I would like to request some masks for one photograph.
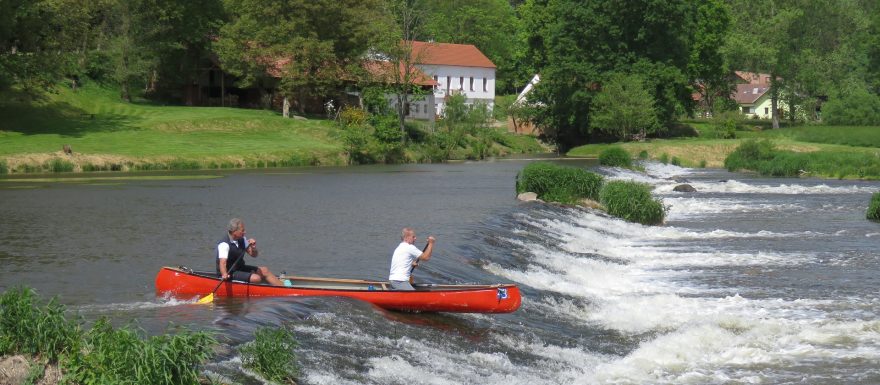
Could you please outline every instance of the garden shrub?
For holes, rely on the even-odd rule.
[[[602,151],[599,155],[598,159],[600,164],[605,166],[629,168],[632,166],[632,161],[628,152],[621,147],[617,146],[612,146]]]
[[[660,200],[654,198],[651,194],[651,187],[647,184],[630,181],[622,181],[616,180],[607,182],[602,188],[600,194],[600,201],[606,208],[609,214],[631,222],[640,223],[646,225],[661,224],[664,220],[666,209]]]
[[[255,330],[254,340],[245,344],[239,349],[241,354],[243,366],[253,370],[270,381],[279,382],[293,381],[298,374],[299,370],[294,349],[299,346],[292,332],[284,328],[269,328],[265,327]]]
[[[582,198],[587,198],[598,201],[599,193],[603,179],[600,175],[578,168],[560,166],[545,162],[535,162],[528,165],[518,174],[517,185],[517,192],[535,192],[542,200],[571,204],[575,203]]]
[[[724,164],[729,171],[746,170],[758,170],[760,162],[771,160],[775,157],[776,153],[775,146],[771,141],[765,139],[760,141],[754,139],[750,139],[745,141],[741,144],[725,159]]]
[[[880,192],[872,194],[871,200],[868,207],[866,217],[871,220],[880,220]]]

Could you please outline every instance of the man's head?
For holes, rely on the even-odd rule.
[[[230,236],[234,239],[242,238],[246,232],[245,231],[245,226],[242,220],[238,218],[234,218],[229,221],[227,226],[227,230]]]
[[[402,241],[407,243],[414,244],[414,243],[416,239],[416,234],[414,230],[410,228],[406,227],[402,229],[401,236]]]

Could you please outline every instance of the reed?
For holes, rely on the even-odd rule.
[[[880,191],[872,195],[866,215],[867,219],[874,220],[880,220]]]
[[[602,188],[600,195],[600,201],[606,208],[609,214],[628,221],[648,225],[661,224],[665,218],[666,208],[659,199],[655,199],[651,194],[651,187],[647,184],[629,181],[609,181]]]
[[[57,302],[55,297],[42,306],[32,289],[21,287],[8,290],[0,296],[0,355],[21,354],[44,357],[49,360],[55,362],[60,357],[65,354],[77,351],[81,345],[82,331],[78,320],[67,320],[64,315],[65,307]]]
[[[518,193],[527,192],[533,192],[546,201],[551,201],[569,204],[573,204],[583,198],[598,200],[600,190],[603,180],[602,176],[582,169],[557,165],[545,162],[534,162],[526,166],[518,175],[516,188]]]
[[[629,153],[621,147],[617,146],[612,146],[602,151],[599,155],[598,159],[600,164],[606,166],[628,168],[632,168],[632,160]]]
[[[798,152],[777,150],[774,144],[768,140],[758,141],[751,139],[742,143],[725,161],[725,166],[729,171],[744,170],[751,170],[767,176],[790,177],[806,175],[842,178],[880,179],[880,156],[874,153],[862,152],[846,152],[828,151]]]
[[[274,382],[293,381],[300,371],[296,361],[296,355],[294,351],[298,344],[293,333],[285,328],[271,328],[265,327],[256,330],[254,334],[255,339],[245,344],[239,349],[244,367],[255,371],[265,378]]]

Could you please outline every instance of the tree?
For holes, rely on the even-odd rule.
[[[641,76],[655,101],[655,110],[660,130],[692,107],[690,95],[691,91],[686,71],[691,52],[696,0],[645,0],[621,2],[610,0],[584,2],[572,0],[549,1],[542,7],[540,0],[531,2],[535,25],[542,26],[536,39],[530,39],[530,47],[536,56],[532,61],[540,64],[541,82],[535,89],[536,101],[546,106],[536,118],[550,140],[554,141],[563,149],[588,141],[592,128],[589,117],[594,98],[612,73],[623,72]]]
[[[687,71],[691,81],[695,86],[708,112],[713,114],[717,99],[728,99],[735,89],[729,67],[725,61],[722,49],[725,41],[730,31],[730,10],[723,0],[707,0],[696,5],[695,23],[696,27],[690,58],[687,67]]]
[[[613,136],[623,141],[642,138],[656,129],[657,121],[656,115],[653,110],[654,102],[652,97],[645,88],[643,80],[636,75],[612,74],[594,100],[590,118],[595,129]]]
[[[289,0],[226,0],[226,6],[230,19],[220,30],[220,35],[214,47],[224,69],[239,77],[242,85],[262,88],[275,84],[274,75],[280,78],[280,91],[284,97],[294,97],[302,113],[308,100],[327,97],[346,81],[355,81],[361,65],[361,57],[385,29],[385,16],[381,13],[380,0]]]

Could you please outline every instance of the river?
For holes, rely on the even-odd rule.
[[[263,383],[241,367],[235,348],[253,338],[253,331],[262,326],[289,327],[299,340],[300,384],[880,384],[880,251],[880,224],[865,220],[865,210],[880,182],[764,178],[712,169],[689,169],[650,162],[644,173],[602,167],[585,160],[554,160],[560,164],[591,169],[613,179],[631,179],[651,184],[669,210],[666,224],[648,227],[622,221],[592,210],[515,200],[515,176],[531,159],[451,164],[282,169],[193,173],[194,179],[169,180],[111,179],[82,182],[0,181],[0,259],[6,268],[0,290],[27,284],[45,298],[53,296],[90,322],[105,316],[118,325],[133,322],[150,334],[162,333],[174,324],[214,331],[226,348],[203,370],[241,384]],[[402,225],[416,228],[420,247],[429,234],[438,238],[434,257],[415,272],[418,283],[516,283],[522,288],[523,305],[516,313],[500,315],[395,313],[345,298],[219,299],[214,305],[196,305],[190,300],[155,297],[154,276],[163,265],[213,269],[212,248],[230,217],[243,217],[249,233],[262,247],[257,263],[288,274],[384,280]],[[697,189],[697,193],[674,193],[671,188],[685,180]]]

